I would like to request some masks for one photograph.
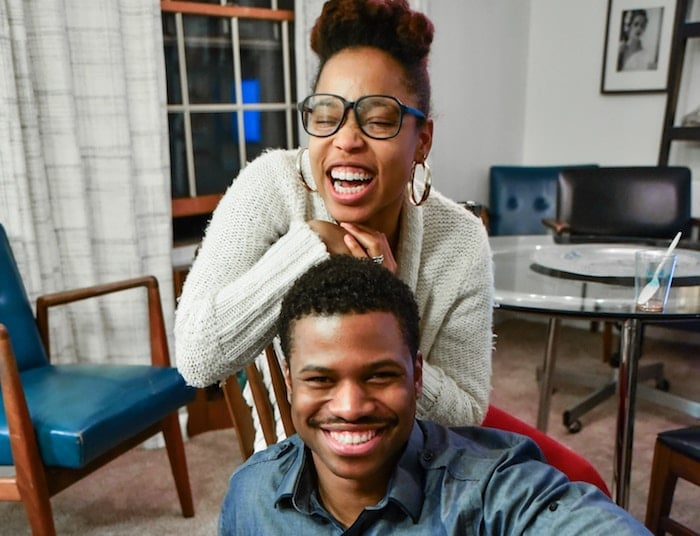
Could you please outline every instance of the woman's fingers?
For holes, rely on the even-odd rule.
[[[382,265],[394,273],[396,272],[397,265],[386,236],[382,233],[361,225],[345,223],[341,223],[340,226],[347,231],[344,240],[345,244],[354,256],[367,258]]]

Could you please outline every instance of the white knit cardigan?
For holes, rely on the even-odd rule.
[[[175,325],[175,351],[177,367],[189,385],[203,387],[225,379],[253,360],[273,338],[281,299],[299,275],[329,256],[324,244],[305,222],[312,219],[333,221],[319,196],[305,190],[298,180],[295,168],[296,151],[270,150],[247,165],[229,188],[214,213],[197,257],[187,278],[177,307]],[[420,208],[405,202],[402,212],[399,249],[396,253],[398,276],[414,290],[421,315],[420,349],[423,354],[423,392],[418,402],[418,417],[433,420],[449,426],[481,423],[484,416],[490,393],[493,287],[491,254],[485,229],[477,218],[433,189],[428,200]],[[307,182],[313,186],[307,153],[302,165]]]

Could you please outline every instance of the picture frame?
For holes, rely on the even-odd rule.
[[[608,6],[601,83],[601,93],[605,94],[665,92],[667,88],[669,64],[675,17],[677,6],[677,0],[608,0]]]

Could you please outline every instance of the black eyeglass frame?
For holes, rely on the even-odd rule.
[[[346,121],[348,110],[353,109],[355,116],[356,122],[363,134],[373,139],[382,140],[391,139],[397,136],[400,132],[402,127],[404,115],[408,114],[413,116],[420,120],[426,120],[426,115],[421,111],[416,108],[406,105],[394,96],[381,94],[372,94],[363,96],[354,101],[348,101],[341,96],[328,93],[314,93],[306,97],[296,105],[301,115],[302,125],[305,131],[311,136],[321,138],[329,137],[337,133]],[[357,104],[368,98],[375,98],[377,97],[387,98],[394,101],[398,106],[400,112],[398,126],[396,131],[393,135],[386,137],[378,137],[366,132],[358,117]],[[309,112],[311,109],[304,104],[313,97],[331,97],[339,99],[343,104],[343,109],[342,118],[334,130],[326,134],[321,135],[312,133],[308,130],[305,113]]]

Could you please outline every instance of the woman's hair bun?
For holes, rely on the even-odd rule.
[[[433,40],[434,28],[432,22],[422,13],[412,10],[406,0],[329,0],[324,7],[311,32],[311,48],[319,57],[322,64],[336,53],[346,48],[368,46],[384,50],[407,68],[426,61]]]

